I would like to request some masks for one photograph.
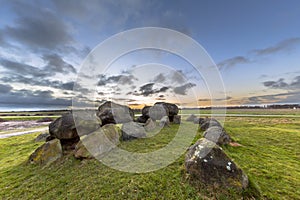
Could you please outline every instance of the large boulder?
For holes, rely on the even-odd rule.
[[[156,104],[158,105],[155,105],[149,108],[149,115],[151,119],[155,120],[159,120],[163,118],[164,116],[168,116],[169,111],[167,107],[161,104]]]
[[[169,118],[170,122],[174,122],[173,121],[174,116],[178,114],[179,110],[176,104],[169,103],[163,102],[157,102],[153,105],[162,105],[164,106],[166,111],[167,111],[167,116],[169,116]]]
[[[204,118],[206,119],[202,119],[204,120],[202,121],[203,120],[199,121],[200,127],[200,129],[204,131],[208,129],[209,127],[218,126],[218,127],[222,127],[222,126],[216,119],[212,118]]]
[[[41,133],[41,134],[37,136],[34,140],[36,142],[45,142],[50,135],[49,133]]]
[[[80,140],[77,144],[74,151],[74,157],[80,159],[92,159],[93,157],[90,153],[86,148],[82,142],[82,140]],[[83,136],[82,139],[85,137],[87,136]]]
[[[122,126],[122,139],[123,141],[135,139],[141,138],[145,138],[146,136],[146,132],[143,126],[135,122],[127,122],[129,123],[124,123]]]
[[[30,156],[28,162],[34,164],[48,165],[52,163],[62,157],[63,153],[62,152],[62,147],[60,142],[58,139],[54,139],[45,143],[34,151]]]
[[[162,118],[161,119],[159,122],[159,126],[162,127],[166,127],[164,126],[170,127],[170,123],[169,118],[168,116],[165,116]]]
[[[222,127],[218,126],[213,126],[211,127],[210,127],[205,131],[203,135],[204,137],[205,138],[213,142],[218,144],[219,145],[223,145],[228,144],[232,141],[230,137]]]
[[[138,117],[136,121],[136,122],[141,123],[146,123],[149,118],[150,117],[146,117],[142,115]]]
[[[98,129],[99,129],[102,124],[102,121],[96,115],[95,111],[75,111],[73,114],[75,118],[74,117],[76,124],[76,128],[77,132],[80,137],[84,135],[88,134]]]
[[[249,184],[248,178],[246,174],[232,161],[220,147],[213,142],[204,138],[200,138],[195,144],[191,146],[186,154],[185,165],[186,170],[190,177],[194,182],[199,181],[204,184],[215,187],[234,188],[240,190],[247,188]]]
[[[146,122],[144,126],[145,130],[147,131],[151,131],[155,130],[156,126],[156,121],[153,121],[150,117]]]
[[[81,136],[81,140],[76,146],[74,156],[77,158],[81,159],[88,158],[93,158],[94,156],[99,159],[100,158],[104,156],[110,151],[117,146],[120,142],[121,135],[121,131],[119,127],[117,125],[111,124],[107,124],[93,132],[89,134],[82,137]]]
[[[72,113],[68,113],[63,115],[51,123],[49,125],[49,131],[50,135],[51,136],[46,139],[48,140],[48,138],[52,139],[55,138],[59,139],[61,143],[63,151],[66,152],[73,150],[80,139],[78,135]]]
[[[144,118],[149,118],[150,117],[149,112],[149,111],[151,107],[152,106],[145,106],[142,110],[142,116],[146,117]]]
[[[173,118],[173,123],[176,124],[180,124],[181,122],[181,116],[179,115],[175,115]]]
[[[206,118],[198,118],[196,116],[193,120],[194,124],[198,124],[202,125],[204,123],[205,119]]]
[[[72,113],[67,113],[56,119],[56,120],[49,124],[49,132],[52,137],[59,139],[69,139],[78,138],[78,135],[76,129],[75,124]]]
[[[106,102],[99,106],[98,110],[97,115],[101,120],[102,121],[102,125],[109,124],[113,124],[124,123],[129,122],[134,120],[134,113],[132,109],[127,106],[118,104],[110,101],[106,101]]]

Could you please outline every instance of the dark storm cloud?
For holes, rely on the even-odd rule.
[[[76,73],[76,69],[70,64],[63,60],[59,55],[55,54],[48,54],[43,56],[43,60],[48,63],[47,64],[44,68],[46,70],[53,73],[58,73],[56,72],[63,73],[68,73],[73,72],[71,73]]]
[[[275,53],[292,49],[294,46],[300,44],[300,38],[298,37],[294,38],[290,38],[282,41],[272,46],[266,48],[260,49],[256,49],[252,51],[257,55],[267,55]]]
[[[44,7],[38,4],[33,4],[27,3],[20,1],[14,1],[12,6],[14,10],[18,15],[13,25],[9,25],[4,28],[3,32],[5,36],[14,40],[14,41],[26,46],[32,49],[51,49],[49,50],[60,49],[63,45],[69,44],[73,41],[72,37],[69,32],[69,28],[67,24],[55,13]]]
[[[2,94],[9,93],[13,88],[9,85],[0,84],[0,94]]]
[[[99,80],[97,85],[100,86],[104,86],[108,84],[114,83],[124,85],[132,85],[136,79],[137,81],[138,79],[136,77],[130,74],[120,74],[122,75],[118,75],[106,77],[105,75],[100,75]]]
[[[140,87],[140,89],[139,89],[141,93],[141,95],[146,96],[148,96],[154,93],[153,87],[154,85],[154,83],[149,83],[147,84],[146,84]]]
[[[189,83],[185,84],[181,86],[175,87],[173,90],[175,94],[184,95],[186,95],[188,91],[188,89],[189,89],[196,86],[196,84],[192,83]]]
[[[170,88],[165,86],[164,87],[158,88],[155,89],[154,87],[155,83],[148,83],[144,85],[143,85],[139,88],[139,92],[130,93],[135,95],[138,96],[145,96],[145,97],[153,95],[153,94],[164,93]]]
[[[49,90],[44,91],[40,90],[30,91],[32,90],[27,90],[23,89],[25,90],[19,90],[2,95],[1,96],[0,103],[20,104],[24,104],[45,105],[57,105],[70,106],[72,102],[71,101],[70,99],[57,98],[53,97],[53,92]]]
[[[217,65],[220,69],[225,68],[233,67],[234,66],[240,64],[245,64],[250,62],[251,61],[247,58],[243,56],[235,56],[237,57],[230,58],[223,61],[217,64]]]

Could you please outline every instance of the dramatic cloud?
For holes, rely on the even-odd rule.
[[[66,99],[58,98],[53,97],[53,92],[49,90],[45,91],[39,90],[32,91],[23,89],[25,90],[19,90],[2,95],[1,96],[0,103],[20,104],[24,105],[25,104],[34,104],[35,106],[42,105],[53,105],[70,106],[72,102],[71,101],[70,99]]]
[[[36,67],[29,65],[13,61],[12,61],[5,59],[0,59],[0,65],[6,70],[11,72],[15,74],[19,74],[24,76],[29,75],[35,77],[43,77],[48,76],[48,73]]]
[[[230,58],[223,61],[217,64],[217,66],[221,69],[223,68],[227,68],[232,67],[239,64],[245,64],[250,62],[251,61],[247,58],[242,56],[235,56],[237,57]]]
[[[48,54],[43,56],[44,61],[48,63],[47,64],[44,68],[46,70],[50,72],[51,73],[70,73],[76,73],[76,69],[70,64],[64,61],[59,55],[55,54]]]
[[[76,73],[76,69],[70,64],[64,61],[61,57],[56,54],[51,54],[53,55],[44,55],[43,58],[47,65],[44,66],[39,68],[26,64],[6,59],[0,59],[0,66],[1,66],[7,71],[13,74],[18,74],[24,76],[30,76],[35,78],[42,77],[49,77],[53,76],[58,73],[66,74],[71,73]]]
[[[72,37],[69,32],[70,28],[57,14],[42,6],[27,3],[20,1],[16,2],[13,2],[13,8],[18,15],[16,19],[14,24],[6,27],[3,31],[5,36],[12,39],[20,44],[25,45],[29,48],[34,49],[51,49],[49,50],[60,49],[63,45],[69,44],[73,41]]]
[[[101,75],[98,82],[98,86],[104,86],[111,83],[114,83],[122,85],[131,85],[133,84],[135,80],[139,80],[134,76],[129,74],[130,75],[126,75],[120,74],[122,75],[119,75],[107,77],[105,75]]]
[[[268,47],[263,49],[256,49],[252,51],[257,55],[267,55],[275,53],[292,49],[294,46],[300,44],[300,38],[298,37],[296,38],[292,38],[284,40],[278,43],[273,46]]]
[[[185,84],[181,86],[176,87],[173,89],[174,93],[181,95],[186,95],[188,90],[189,89],[196,86],[196,84],[192,83],[188,83],[186,84]]]
[[[170,88],[165,86],[160,88],[155,89],[154,87],[155,83],[149,83],[147,84],[146,84],[140,87],[138,94],[137,92],[133,93],[135,95],[139,96],[139,95],[147,97],[148,96],[150,96],[154,94],[163,93],[165,92]]]
[[[0,94],[2,94],[9,93],[13,88],[9,85],[0,84]]]
[[[10,75],[12,76],[8,76],[0,78],[1,81],[4,82],[17,83],[21,83],[30,85],[35,86],[41,86],[48,87],[65,90],[73,90],[74,83],[73,81],[67,82],[58,81],[56,80],[52,81],[47,79],[41,78],[29,78],[24,76],[18,75]]]
[[[140,87],[140,89],[141,95],[146,96],[148,96],[154,93],[153,87],[154,85],[154,83],[149,83],[147,84],[146,84]]]

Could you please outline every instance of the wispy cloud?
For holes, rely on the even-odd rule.
[[[273,89],[277,89],[294,90],[300,90],[300,76],[295,76],[290,83],[285,82],[284,78],[281,78],[276,81],[267,81],[263,82],[263,85],[268,88]]]
[[[251,51],[255,53],[255,54],[259,56],[272,54],[284,51],[291,50],[295,45],[299,45],[300,43],[300,38],[298,37],[295,38],[290,38],[282,41],[272,46],[260,49],[256,49]]]
[[[131,85],[135,82],[134,81],[138,80],[134,75],[130,74],[121,74],[119,75],[115,75],[111,76],[101,75],[99,76],[99,80],[97,85],[100,86],[105,86],[105,85],[113,83],[114,84],[127,85]]]
[[[288,92],[286,93],[280,93],[267,95],[253,96],[247,98],[242,100],[241,102],[244,104],[263,104],[282,103],[299,103],[300,96],[300,92]]]
[[[217,65],[220,69],[233,67],[239,64],[244,64],[252,62],[250,60],[250,59],[243,56],[235,56],[237,57],[230,58],[220,62],[220,63],[217,64]]]

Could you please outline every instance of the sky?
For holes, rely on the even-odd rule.
[[[160,0],[130,0],[70,1],[66,0],[32,1],[10,1],[0,0],[0,110],[55,108],[69,108],[72,104],[72,99],[100,103],[104,100],[110,100],[136,107],[152,104],[157,101],[166,101],[176,103],[183,107],[191,107],[217,105],[256,105],[300,103],[300,2],[296,0],[252,0],[247,1],[229,0],[225,1],[217,0],[182,1]],[[169,29],[186,35],[203,47],[203,54],[212,61],[214,70],[213,75],[206,76],[209,66],[197,68],[181,56],[163,50],[153,49],[139,49],[120,56],[111,62],[107,69],[94,63],[95,71],[86,70],[92,57],[109,56],[110,52],[121,48],[125,44],[115,43],[99,55],[96,54],[104,41],[121,32],[144,27],[157,27]],[[144,39],[162,44],[166,41],[155,41],[159,35],[153,34]],[[185,48],[187,55],[199,53]],[[82,83],[82,79],[93,82],[91,85]]]

